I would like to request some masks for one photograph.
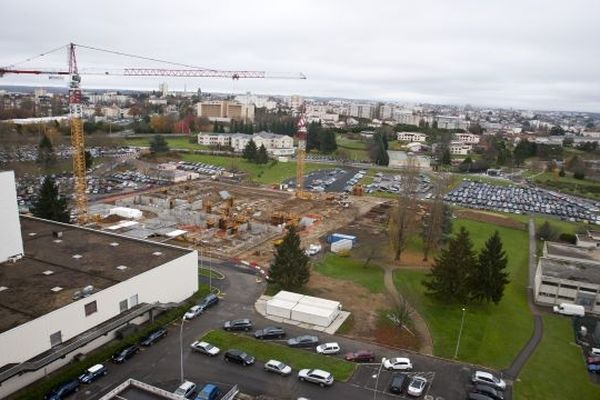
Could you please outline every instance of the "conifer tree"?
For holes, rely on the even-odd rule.
[[[45,167],[43,168],[47,168],[55,162],[56,158],[53,147],[52,143],[46,134],[44,134],[41,139],[38,146],[38,154],[37,161]]]
[[[257,147],[254,141],[251,139],[245,147],[243,151],[242,156],[246,160],[254,162],[256,160],[257,154]]]
[[[509,283],[508,274],[505,270],[507,265],[507,257],[504,251],[501,239],[497,230],[493,235],[487,240],[484,247],[479,253],[477,267],[471,276],[470,281],[471,298],[476,301],[483,302],[491,302],[498,304],[502,298],[505,286]]]
[[[32,206],[32,212],[34,216],[41,218],[55,221],[68,223],[70,219],[69,212],[67,208],[67,201],[59,195],[58,188],[54,180],[51,176],[46,176],[38,193],[38,197]]]
[[[266,149],[263,143],[261,145],[256,154],[255,162],[258,164],[264,164],[268,163],[269,159],[269,157]]]
[[[300,238],[294,226],[289,226],[287,233],[282,242],[277,248],[275,258],[270,268],[269,278],[281,288],[281,289],[295,291],[299,290],[309,281],[310,277],[309,258],[300,245]]]

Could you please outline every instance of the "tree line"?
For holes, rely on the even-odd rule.
[[[258,149],[256,143],[251,139],[247,144],[244,149],[242,155],[243,158],[248,161],[253,162],[257,164],[265,164],[269,162],[269,157],[266,149],[263,143]]]

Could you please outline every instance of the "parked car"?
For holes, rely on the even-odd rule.
[[[100,364],[96,364],[83,372],[78,378],[80,382],[85,384],[89,384],[101,377],[107,375],[108,371],[104,365]]]
[[[324,354],[327,355],[340,353],[341,349],[338,343],[334,342],[329,342],[331,343],[325,343],[320,345],[316,347],[316,352],[320,354]]]
[[[206,384],[198,393],[195,400],[217,400],[221,393],[219,387],[213,384]]]
[[[506,385],[505,381],[492,375],[491,373],[483,371],[475,371],[472,377],[472,382],[475,384],[483,384],[488,385],[501,390],[506,390]]]
[[[413,377],[412,377],[409,383],[407,390],[407,394],[411,396],[417,397],[422,395],[427,385],[427,379],[421,376],[415,376]]]
[[[293,369],[289,366],[279,361],[275,360],[270,360],[264,364],[264,368],[266,371],[276,373],[283,376],[287,376],[291,374],[292,370]]]
[[[251,321],[248,319],[239,319],[235,320],[227,321],[224,324],[223,328],[227,331],[247,331],[251,330],[253,326]]]
[[[75,393],[79,391],[80,383],[79,379],[71,379],[60,384],[55,387],[43,397],[46,400],[60,400],[71,394]]]
[[[287,341],[287,345],[291,347],[312,347],[318,345],[320,339],[316,336],[310,335],[301,335],[303,336],[299,336],[292,338],[291,338]]]
[[[198,305],[200,308],[201,312],[203,312],[207,309],[215,305],[219,302],[219,299],[217,295],[211,293],[206,296]]]
[[[503,392],[499,390],[487,385],[480,384],[477,384],[473,387],[472,392],[482,394],[493,400],[503,400],[504,398]]]
[[[282,338],[286,335],[285,330],[280,327],[276,327],[270,326],[256,331],[254,334],[255,338],[260,339],[278,339]]]
[[[589,351],[589,356],[600,356],[600,348],[591,348],[590,353]]]
[[[583,317],[585,314],[585,308],[581,305],[572,304],[568,303],[561,303],[561,304],[553,306],[553,311],[556,313],[568,316],[579,316]]]
[[[112,361],[115,363],[122,363],[128,359],[132,357],[139,351],[139,347],[136,345],[132,345],[125,347],[115,353],[112,357]]]
[[[186,399],[192,399],[194,396],[197,387],[195,383],[189,381],[185,381],[178,387],[174,393],[176,395]]]
[[[146,336],[140,343],[141,345],[146,347],[151,346],[166,336],[168,332],[165,328],[160,328],[158,329],[153,331]]]
[[[392,379],[390,383],[389,390],[391,393],[400,394],[408,381],[409,378],[407,374],[401,373],[395,373],[392,375]]]
[[[244,366],[249,366],[255,363],[255,358],[242,351],[234,349],[230,349],[225,353],[224,358],[227,361],[236,363],[240,364]]]
[[[383,367],[388,370],[412,370],[413,366],[409,358],[399,357],[394,358],[384,359],[383,363]]]
[[[202,313],[202,310],[200,306],[198,305],[192,307],[184,314],[184,318],[187,320],[190,320],[195,318]]]
[[[212,357],[218,355],[220,351],[221,350],[217,347],[207,342],[201,341],[195,341],[189,346],[193,349],[192,350]]]
[[[469,392],[467,395],[466,399],[469,400],[492,400],[491,398],[483,394],[474,392]]]
[[[330,386],[334,383],[334,379],[331,373],[318,369],[303,369],[298,372],[298,377],[300,381],[306,381],[318,384],[322,387]]]
[[[361,350],[361,351],[347,353],[344,358],[348,361],[361,362],[372,362],[375,360],[375,356],[373,352],[365,350]]]
[[[594,373],[600,374],[600,364],[588,364],[587,368],[589,372]]]

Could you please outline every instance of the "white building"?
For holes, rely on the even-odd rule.
[[[468,155],[471,151],[472,149],[472,145],[457,141],[453,141],[449,143],[448,147],[450,154],[455,155]]]
[[[231,146],[231,135],[223,133],[199,133],[198,136],[198,144],[206,146],[220,146],[224,147],[227,146]]]
[[[248,143],[253,139],[258,149],[262,145],[264,145],[268,153],[274,156],[288,156],[294,154],[294,142],[292,137],[285,135],[280,135],[263,131],[252,135],[237,133],[232,134],[214,133],[202,133],[198,135],[198,143],[202,145],[213,146],[221,145],[222,146],[230,146],[236,152],[242,152]]]
[[[367,103],[353,103],[350,105],[349,114],[350,116],[359,118],[372,119],[374,112],[374,105]]]
[[[410,166],[422,170],[430,170],[431,168],[430,162],[431,162],[429,157],[412,154],[402,151],[396,151],[388,150],[387,152],[389,159],[389,163],[388,167],[393,168],[405,168]]]
[[[455,133],[454,136],[456,141],[459,141],[465,143],[474,144],[478,144],[480,141],[480,136],[478,135],[473,134],[469,133]]]
[[[7,213],[1,226],[3,242],[2,249],[4,255],[20,251],[19,241],[25,257],[0,264],[0,399],[69,363],[78,354],[84,354],[114,339],[116,331],[129,323],[139,324],[149,319],[149,315],[158,305],[182,302],[198,290],[197,271],[197,252],[169,245],[133,239],[67,224],[57,223],[30,217],[20,217],[20,229],[15,229],[15,208],[10,214],[4,206],[1,211]],[[14,197],[14,192],[4,185],[5,190],[0,194],[2,206],[12,202],[7,197]],[[6,178],[4,172],[1,176],[3,184]]]
[[[162,82],[164,83],[159,84],[159,92],[161,92],[162,97],[166,97],[167,96],[169,91],[168,90],[168,85],[166,82]]]
[[[379,114],[379,118],[382,120],[388,120],[392,119],[393,112],[394,110],[392,106],[387,104],[385,104],[380,107]]]
[[[590,138],[600,139],[600,131],[582,131],[581,134],[582,136]]]
[[[580,246],[551,242],[544,242],[543,256],[539,258],[534,279],[535,290],[534,295],[536,303],[543,305],[556,305],[562,303],[567,303],[583,305],[587,313],[600,314],[600,250],[597,246],[596,233],[584,241],[583,245],[595,244],[594,246],[578,247]]]
[[[0,263],[3,263],[10,259],[19,259],[23,254],[23,244],[21,234],[21,229],[18,214],[18,209],[16,189],[14,171],[4,171],[0,173],[0,187],[3,188],[0,197],[0,219],[2,222],[2,230],[8,232],[12,233],[8,235],[4,235],[0,243]]]
[[[229,101],[209,101],[205,102],[197,103],[197,115],[200,117],[205,117],[212,121],[216,120],[220,121],[241,120],[247,121],[245,120],[253,121],[255,116],[255,107],[253,103],[245,104]]]
[[[397,132],[397,140],[399,141],[414,142],[425,143],[427,139],[427,135],[423,133],[413,132]]]
[[[289,107],[293,109],[299,110],[304,103],[304,98],[298,95],[293,95],[289,97],[288,103]]]

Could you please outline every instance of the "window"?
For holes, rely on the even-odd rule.
[[[121,312],[123,312],[127,310],[128,308],[128,303],[127,299],[124,300],[119,302],[120,313]]]
[[[88,316],[92,314],[97,312],[97,303],[96,301],[92,301],[92,302],[85,304],[84,308],[85,310],[85,315]]]
[[[558,286],[558,284],[554,282],[546,281],[545,281],[540,282],[544,285],[551,286],[556,286],[554,287]]]
[[[573,301],[575,300],[575,298],[567,296],[558,295],[557,297],[560,299],[568,300]]]
[[[579,291],[593,294],[596,294],[596,289],[583,287],[580,287]]]
[[[138,303],[138,295],[136,294],[132,296],[131,296],[129,300],[129,307],[131,308],[137,305]]]
[[[50,339],[51,347],[54,347],[62,343],[62,335],[61,330],[50,335]]]
[[[578,288],[577,286],[569,285],[561,285],[561,289],[566,289],[577,290]]]

